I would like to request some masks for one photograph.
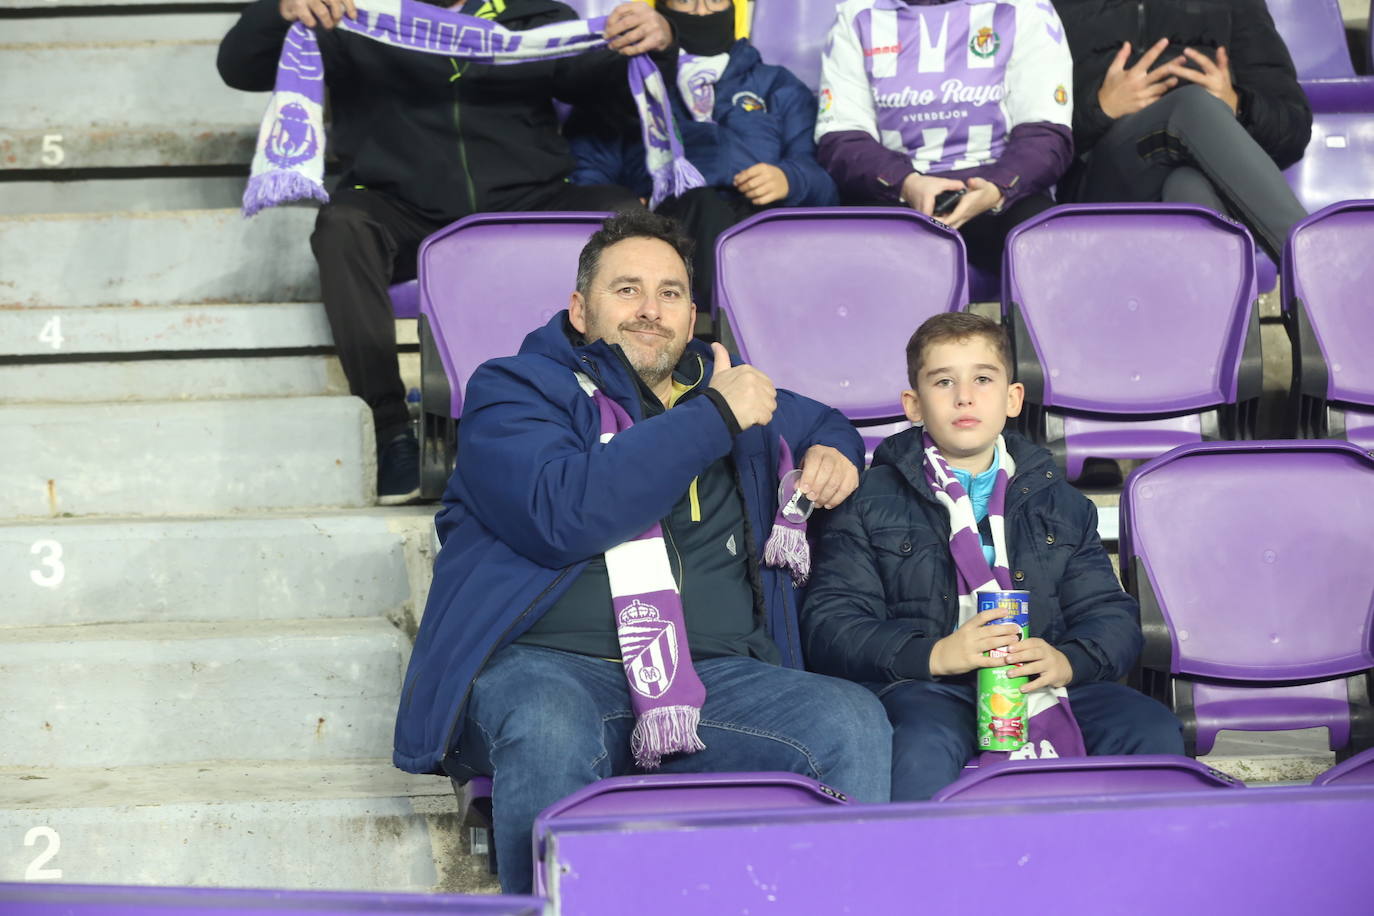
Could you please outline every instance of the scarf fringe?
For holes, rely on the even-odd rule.
[[[245,219],[251,217],[263,209],[292,201],[313,199],[326,204],[329,200],[329,195],[321,185],[297,171],[282,169],[273,169],[251,177],[244,192],[242,208]]]
[[[637,765],[644,770],[654,770],[660,765],[662,757],[676,753],[694,753],[706,749],[697,734],[700,718],[700,709],[692,706],[679,705],[659,707],[647,710],[640,714],[631,736],[631,748]]]
[[[804,530],[782,523],[775,523],[764,550],[764,561],[766,565],[778,568],[786,567],[790,572],[795,585],[803,586],[809,581],[810,565],[810,555],[809,546]]]

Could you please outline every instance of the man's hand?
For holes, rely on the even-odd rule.
[[[928,216],[933,216],[935,198],[944,191],[965,189],[965,184],[961,181],[913,172],[903,181],[900,200],[908,206]]]
[[[618,6],[608,15],[605,34],[609,41],[609,48],[627,56],[663,50],[671,46],[673,39],[673,32],[667,21],[648,4],[640,2],[624,2]]]
[[[1061,651],[1039,638],[1030,638],[1019,643],[1004,661],[1020,667],[1013,674],[1017,677],[1032,677],[1031,681],[1020,688],[1024,694],[1043,687],[1065,687],[1072,681],[1073,673],[1069,660]]]
[[[785,173],[777,166],[765,163],[759,163],[736,174],[733,180],[734,185],[754,206],[764,206],[785,199],[789,192],[789,184]]]
[[[1175,58],[1168,66],[1171,72],[1177,77],[1201,86],[1210,94],[1227,104],[1234,114],[1238,113],[1239,97],[1232,84],[1228,55],[1224,47],[1218,47],[1215,63],[1205,55],[1191,48],[1185,48],[1183,57]],[[1186,65],[1185,58],[1196,63],[1201,70]]]
[[[346,14],[348,18],[356,20],[357,16],[354,0],[279,0],[279,13],[286,22],[300,21],[305,27],[313,28],[320,26],[326,29],[333,29],[341,22]]]
[[[728,351],[720,343],[712,343],[711,348],[715,359],[713,373],[709,387],[718,391],[725,399],[742,431],[756,425],[764,425],[769,422],[776,408],[776,390],[770,379],[756,368],[746,365],[731,367]]]
[[[960,675],[979,668],[1001,667],[1009,663],[1007,659],[984,656],[984,652],[1016,644],[1020,634],[1020,627],[1013,624],[985,626],[991,622],[1006,617],[1006,612],[998,608],[977,614],[949,635],[936,642],[931,651],[929,669],[932,676],[945,676]]]
[[[812,445],[805,454],[801,465],[802,475],[797,487],[818,507],[827,509],[833,508],[841,503],[857,488],[859,481],[859,470],[840,450],[824,445]]]
[[[1149,69],[1168,46],[1168,38],[1163,38],[1154,44],[1133,67],[1126,69],[1125,64],[1131,52],[1131,43],[1124,42],[1108,70],[1098,93],[1098,102],[1103,112],[1113,119],[1136,113],[1156,101],[1179,83],[1173,64],[1167,64],[1153,70]]]
[[[974,177],[967,180],[968,192],[962,196],[954,209],[948,215],[937,218],[957,230],[974,217],[1000,206],[1004,198],[1001,189],[996,185],[982,178]]]

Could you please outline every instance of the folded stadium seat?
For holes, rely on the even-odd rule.
[[[1245,228],[1207,208],[1173,204],[1096,204],[1057,207],[1019,225],[1009,235],[1004,263],[1003,320],[1012,337],[1018,380],[1026,385],[1025,407],[1018,425],[1053,451],[1071,481],[1080,478],[1086,458],[1149,459],[1183,443],[1252,436],[1262,377],[1253,241]]]
[[[391,285],[388,292],[392,303],[394,316],[399,319],[419,318],[419,284],[417,279]]]
[[[1296,436],[1316,438],[1345,438],[1367,449],[1374,449],[1374,363],[1368,356],[1374,345],[1374,314],[1368,306],[1368,292],[1374,285],[1374,263],[1369,256],[1374,247],[1374,201],[1366,200],[1333,204],[1298,224],[1290,235],[1284,254],[1284,315],[1293,345],[1293,372],[1290,426]]]
[[[575,284],[578,254],[608,214],[583,212],[475,213],[427,237],[418,254],[422,406],[421,491],[427,500],[440,497],[454,466],[456,420],[461,417],[462,391],[473,371],[487,359],[515,354],[526,335],[566,306]]]
[[[598,825],[651,821],[657,824],[670,824],[673,818],[715,813],[758,821],[765,820],[772,811],[848,804],[846,795],[806,777],[788,772],[740,772],[736,773],[671,774],[616,777],[600,780],[545,809],[537,818],[532,833],[535,870],[535,895],[547,895],[549,883],[544,872],[545,839],[552,825],[564,828],[577,824]]]
[[[1175,792],[1214,788],[1244,788],[1241,781],[1187,757],[1168,755],[1137,755],[1005,760],[971,770],[933,796],[932,801],[1053,797],[1115,796],[1156,792]]]
[[[1354,755],[1328,769],[1313,779],[1312,784],[1316,786],[1374,785],[1374,747]]]
[[[967,270],[964,243],[956,231],[907,208],[779,208],[758,213],[721,234],[717,246],[716,307],[725,315],[741,356],[769,375],[776,385],[812,397],[843,412],[861,431],[870,455],[880,440],[906,426],[899,393],[906,388],[905,344],[917,327],[933,314],[960,310],[967,304]]]
[[[1314,111],[1312,136],[1303,159],[1285,172],[1291,187],[1310,213],[1338,200],[1374,198],[1374,77],[1357,76],[1350,57],[1339,0],[1266,0],[1276,26],[1290,51],[1301,83]]]
[[[1209,754],[1219,730],[1266,731],[1327,727],[1330,747],[1340,758],[1374,744],[1374,716],[1369,691],[1374,583],[1370,576],[1370,546],[1374,541],[1374,456],[1350,444],[1330,439],[1206,443],[1180,447],[1138,468],[1128,477],[1121,504],[1120,568],[1127,590],[1140,601],[1145,644],[1140,661],[1144,688],[1171,705],[1182,722],[1189,755]]]
[[[837,0],[763,0],[755,6],[750,38],[766,64],[784,66],[815,92],[819,91],[821,60],[828,32],[836,20]]]

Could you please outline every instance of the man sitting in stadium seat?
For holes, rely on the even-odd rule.
[[[815,573],[803,613],[803,634],[808,668],[863,682],[879,694],[894,727],[892,797],[897,801],[925,799],[955,779],[976,747],[976,670],[1015,663],[1030,680],[1022,690],[1065,687],[1088,754],[1183,754],[1180,723],[1162,704],[1117,682],[1135,662],[1143,643],[1137,602],[1121,589],[1097,532],[1094,505],[1065,481],[1046,450],[1002,428],[1021,409],[1022,385],[1010,383],[1010,345],[1002,327],[974,314],[946,313],[928,319],[907,343],[909,389],[902,394],[906,415],[917,426],[882,443],[856,494],[833,514],[822,537]],[[985,624],[1006,615],[1001,609],[976,613],[973,590],[1007,588],[1029,591],[1031,637],[1021,642],[1018,626]],[[986,657],[983,652],[1014,645],[1007,658]]]
[[[822,64],[819,119],[817,125],[818,159],[835,179],[846,204],[903,204],[960,229],[973,264],[996,275],[1006,235],[1015,225],[1054,205],[1048,194],[1071,161],[1072,64],[1057,17],[1048,3],[1026,0],[973,4],[963,0],[848,0],[839,6]]]
[[[1079,160],[1061,185],[1061,198],[1080,202],[1159,201],[1196,203],[1231,215],[1247,226],[1276,265],[1291,227],[1307,215],[1280,172],[1300,159],[1310,139],[1312,114],[1286,47],[1263,0],[1220,0],[1207,4],[1169,0],[1056,0],[1073,51],[1076,101],[1073,125]]]
[[[670,48],[672,31],[664,19],[643,3],[622,3],[608,16],[607,31],[615,51],[595,51],[564,60],[492,66],[410,51],[333,28],[346,15],[355,15],[352,0],[255,0],[222,40],[218,56],[219,73],[229,86],[248,91],[272,90],[285,33],[296,20],[315,30],[324,61],[332,119],[331,144],[344,169],[330,202],[321,208],[311,242],[319,266],[323,302],[350,390],[372,407],[378,450],[378,493],[382,504],[400,504],[418,497],[418,445],[412,432],[396,352],[395,327],[387,285],[415,277],[418,244],[433,231],[474,212],[537,210],[610,210],[639,203],[630,191],[616,186],[572,186],[565,181],[575,164],[560,133],[552,98],[589,103],[627,91],[625,56]],[[550,0],[465,0],[451,7],[518,31],[577,17],[569,6]]]
[[[724,348],[691,339],[695,310],[690,297],[689,242],[666,217],[638,208],[610,218],[582,251],[570,307],[528,336],[517,356],[488,361],[468,384],[456,466],[436,522],[442,545],[402,694],[393,760],[411,773],[491,774],[495,841],[502,889],[518,893],[531,887],[530,832],[535,816],[551,803],[601,778],[659,767],[662,772],[785,770],[817,778],[865,803],[887,801],[891,734],[879,702],[857,685],[800,670],[796,594],[788,570],[759,562],[778,525],[780,475],[801,455],[801,487],[821,507],[837,506],[856,488],[863,449],[856,431],[838,411],[774,386],[758,368],[732,365]]]
[[[786,68],[764,64],[756,48],[741,33],[748,7],[728,0],[658,0],[657,7],[675,28],[681,50],[679,58],[664,65],[664,79],[679,90],[670,94],[687,159],[702,173],[706,186],[660,202],[657,211],[676,218],[696,243],[694,259],[694,297],[699,307],[708,306],[714,293],[716,239],[726,229],[763,208],[773,206],[830,206],[839,203],[834,183],[816,161],[813,138],[817,108],[814,94]],[[571,180],[581,184],[624,184],[646,198],[651,190],[640,133],[632,112],[616,113],[605,107],[577,111],[566,128],[578,164]]]

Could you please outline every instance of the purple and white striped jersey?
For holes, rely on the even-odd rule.
[[[918,173],[942,173],[996,162],[1004,150],[1008,133],[1019,124],[1047,122],[1070,127],[1072,118],[1072,62],[1062,26],[1050,0],[957,0],[929,5],[910,5],[902,0],[848,0],[839,5],[823,59],[816,139],[834,131],[864,131],[889,149],[907,155]]]

